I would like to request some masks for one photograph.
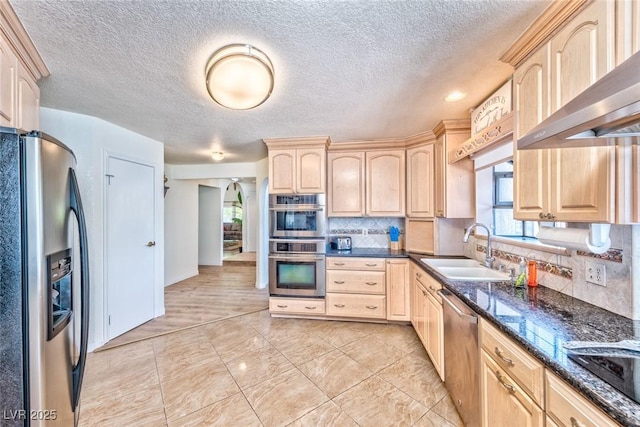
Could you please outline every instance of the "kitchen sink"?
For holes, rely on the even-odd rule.
[[[422,258],[421,261],[430,266],[436,269],[443,267],[460,267],[469,268],[480,267],[485,268],[477,261],[472,259],[464,258]]]
[[[421,261],[435,269],[439,273],[448,279],[452,280],[469,281],[508,281],[510,278],[508,274],[487,268],[476,261],[471,259],[438,259],[422,258]]]

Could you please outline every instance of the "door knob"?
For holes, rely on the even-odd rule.
[[[156,242],[154,241],[150,241],[145,245],[148,247],[152,247],[156,245]]]

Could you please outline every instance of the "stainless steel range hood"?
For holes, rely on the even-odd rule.
[[[615,145],[618,141],[610,138],[640,136],[640,51],[632,56],[549,117],[517,141],[518,149],[532,149]]]

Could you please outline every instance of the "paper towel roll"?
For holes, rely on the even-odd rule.
[[[597,254],[601,254],[605,252],[610,248],[611,244],[609,236],[598,246],[592,244],[590,239],[591,233],[589,229],[561,228],[540,226],[537,237],[540,242],[545,244],[590,252]]]

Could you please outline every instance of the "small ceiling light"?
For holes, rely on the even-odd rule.
[[[205,70],[207,90],[214,101],[224,107],[236,110],[245,110],[257,107],[267,100],[273,90],[274,80],[274,70],[270,59],[261,51],[250,45],[244,44],[231,44],[216,51],[209,60]]]
[[[212,152],[212,156],[213,160],[219,161],[224,159],[224,153],[222,152]]]
[[[458,101],[465,98],[466,94],[459,91],[453,91],[443,99],[447,102],[453,102]]]

